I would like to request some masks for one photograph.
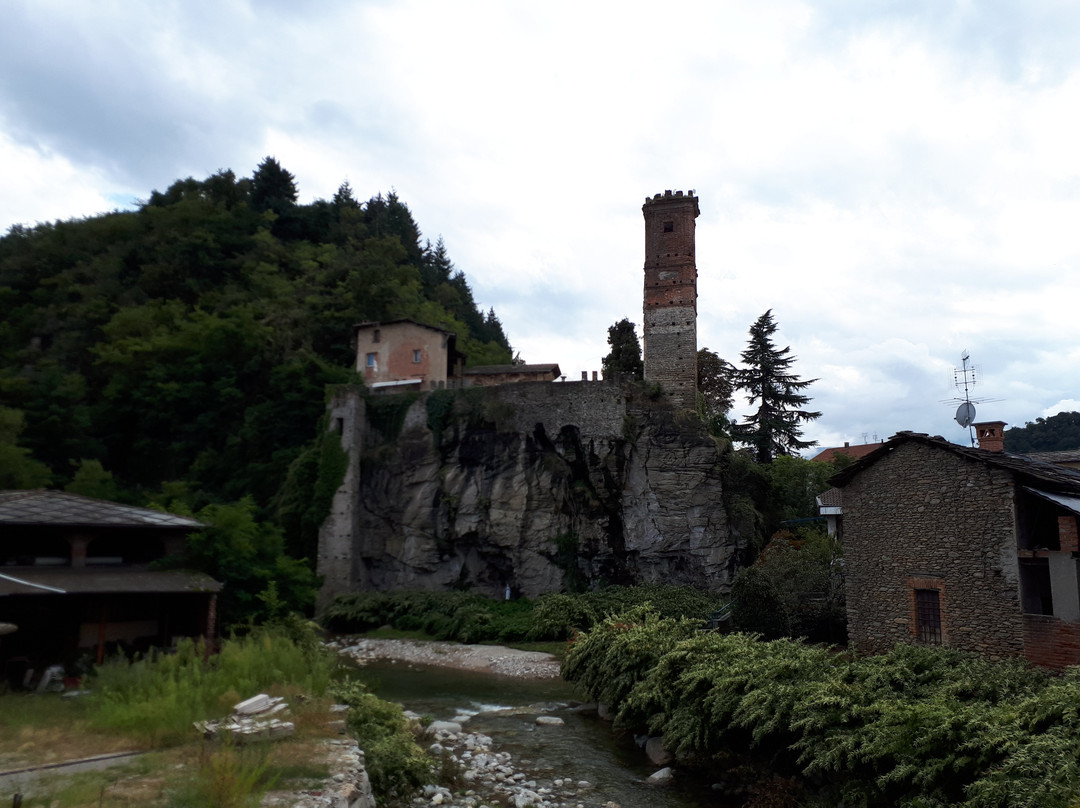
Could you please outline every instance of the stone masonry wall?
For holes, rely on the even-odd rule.
[[[943,644],[997,658],[1021,655],[1024,650],[1024,626],[1019,599],[1019,577],[1016,556],[1013,483],[1007,473],[917,441],[898,445],[891,453],[858,474],[843,489],[844,515],[843,531],[849,636],[852,645],[861,651],[880,654],[899,642],[915,643],[914,588],[939,589]]]

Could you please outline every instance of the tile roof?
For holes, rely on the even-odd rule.
[[[58,595],[62,593],[50,590],[60,590],[63,594],[186,593],[219,592],[224,586],[204,573],[185,571],[151,571],[146,569],[118,568],[114,569],[55,567],[20,567],[0,566],[0,597],[18,595]]]
[[[1057,451],[1037,452],[1023,453],[1028,457],[1038,460],[1059,464],[1080,462],[1080,450],[1061,450]]]
[[[197,529],[206,526],[193,519],[163,512],[95,499],[61,491],[37,489],[36,490],[0,491],[0,525],[100,526],[105,527],[155,527],[185,529]]]
[[[893,436],[875,450],[829,479],[830,484],[842,488],[857,474],[890,453],[899,445],[906,442],[916,442],[936,447],[964,457],[972,461],[996,467],[1013,473],[1023,482],[1045,491],[1068,494],[1080,495],[1080,471],[1026,456],[967,447],[952,443],[939,436],[903,431]]]
[[[832,462],[839,456],[844,456],[856,460],[860,459],[876,449],[881,447],[883,442],[877,442],[877,443],[825,448],[809,460],[820,462]]]
[[[833,487],[823,492],[817,497],[819,505],[823,507],[842,507],[842,493],[841,489]]]
[[[407,323],[422,327],[440,333],[456,337],[456,333],[443,327],[435,326],[408,318],[399,318],[390,320],[376,321],[366,321],[359,323],[353,325],[354,330],[369,329],[388,326],[403,323]]]

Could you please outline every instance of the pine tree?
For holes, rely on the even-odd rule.
[[[635,331],[635,324],[626,318],[609,327],[608,342],[611,347],[611,351],[602,361],[603,376],[610,379],[614,375],[620,374],[635,379],[641,379],[643,375],[643,364],[640,343]]]
[[[777,455],[789,455],[795,451],[813,446],[817,442],[801,440],[801,424],[819,418],[822,413],[801,409],[812,400],[801,392],[817,379],[803,380],[789,371],[796,357],[790,355],[790,347],[778,349],[771,338],[778,328],[769,309],[750,328],[747,348],[740,354],[744,367],[737,373],[737,387],[749,394],[750,403],[758,406],[757,412],[747,416],[744,423],[732,425],[733,439],[752,446],[758,463],[770,463]]]
[[[259,165],[253,175],[251,191],[251,204],[256,210],[263,211],[270,209],[279,214],[295,205],[298,197],[298,192],[294,176],[284,168],[275,158],[268,156]]]

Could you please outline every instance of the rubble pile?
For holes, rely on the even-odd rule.
[[[260,694],[234,705],[231,716],[220,720],[195,722],[194,726],[207,740],[229,739],[240,744],[256,741],[274,740],[292,735],[295,730],[295,724],[277,717],[288,711],[288,706],[281,697],[271,697],[265,694]]]

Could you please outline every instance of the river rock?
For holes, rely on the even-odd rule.
[[[540,726],[563,726],[565,722],[562,718],[555,716],[547,716],[545,715],[536,717],[535,723]]]
[[[670,763],[674,760],[674,756],[668,751],[664,745],[663,738],[659,736],[648,738],[644,746],[646,754],[651,762],[656,765],[664,766]]]
[[[648,778],[646,782],[651,785],[657,785],[659,786],[668,785],[674,780],[674,772],[670,767],[666,767],[657,771]]]
[[[608,721],[614,720],[615,714],[613,710],[604,702],[599,702],[597,705],[597,709],[598,717],[603,720]]]
[[[427,727],[429,734],[447,733],[456,735],[462,733],[462,724],[452,721],[434,721]]]

